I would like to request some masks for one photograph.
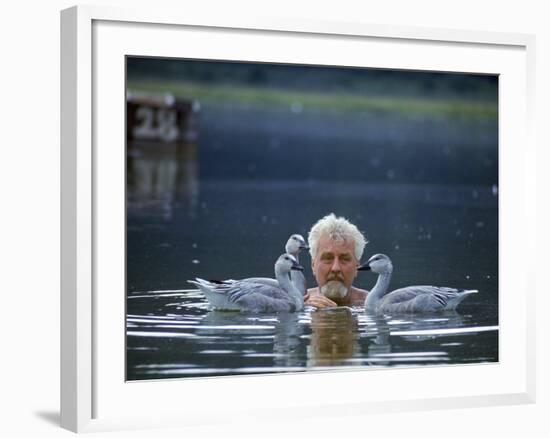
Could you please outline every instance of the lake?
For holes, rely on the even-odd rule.
[[[144,206],[128,218],[127,374],[128,380],[319,370],[330,368],[459,364],[498,361],[498,236],[496,218],[497,198],[494,188],[481,186],[420,185],[287,182],[225,182],[202,182],[196,199]],[[422,284],[478,289],[479,293],[469,297],[451,314],[384,316],[366,315],[362,308],[342,308],[320,311],[307,308],[296,314],[253,314],[212,311],[202,294],[186,282],[196,277],[215,279],[272,276],[273,265],[290,234],[298,232],[305,236],[312,223],[326,213],[328,203],[340,214],[355,222],[368,238],[364,259],[377,252],[384,252],[393,259],[394,268],[391,288]],[[355,285],[369,290],[375,284],[376,274],[359,272]],[[309,285],[314,286],[309,254],[303,252],[300,257]],[[291,208],[300,196],[308,199],[307,208]]]
[[[311,110],[295,105],[288,108],[203,103],[199,116],[199,141],[184,145],[164,144],[129,144],[127,164],[127,380],[309,371],[358,367],[364,368],[464,364],[498,361],[498,135],[497,119],[470,118]],[[215,279],[273,276],[273,265],[291,234],[298,233],[306,237],[311,225],[331,211],[354,222],[368,240],[363,260],[378,252],[389,255],[394,265],[391,289],[412,285],[429,285],[476,289],[480,292],[467,298],[453,314],[386,316],[367,315],[361,308],[342,308],[316,312],[308,308],[296,314],[253,314],[211,311],[203,295],[186,281],[196,278]],[[370,272],[359,272],[355,285],[370,290],[377,278]],[[309,253],[299,255],[310,287],[314,286]]]

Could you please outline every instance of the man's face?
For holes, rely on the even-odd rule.
[[[328,236],[320,236],[316,257],[312,261],[312,270],[320,290],[327,298],[334,299],[341,299],[347,294],[357,274],[357,270],[358,262],[355,257],[354,252],[354,243],[349,241],[343,242],[334,241]]]

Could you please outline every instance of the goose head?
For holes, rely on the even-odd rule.
[[[308,250],[309,248],[303,237],[299,234],[292,234],[288,240],[285,247],[286,252],[295,256],[302,250]]]
[[[293,255],[285,253],[280,256],[277,260],[275,264],[275,271],[284,274],[290,273],[291,270],[303,271],[304,269],[297,261]]]
[[[357,269],[359,271],[371,270],[373,272],[379,274],[384,274],[393,272],[393,267],[392,263],[390,259],[387,255],[383,254],[375,254],[365,263],[359,266]]]

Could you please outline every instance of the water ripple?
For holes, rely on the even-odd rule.
[[[129,311],[126,319],[127,331],[128,372],[129,380],[169,377],[194,377],[220,375],[290,372],[317,370],[378,368],[389,366],[419,366],[427,364],[445,364],[491,362],[498,361],[498,325],[486,323],[482,313],[461,315],[456,313],[417,316],[413,315],[375,315],[367,313],[360,307],[329,309],[317,311],[308,308],[296,314],[256,314],[211,311],[205,297],[196,290],[141,291],[130,295]]]

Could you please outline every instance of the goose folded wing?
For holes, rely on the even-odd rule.
[[[414,286],[410,286],[412,287],[407,287],[395,290],[383,297],[384,304],[397,304],[413,300],[420,294],[424,293],[420,287]]]
[[[254,311],[270,311],[287,310],[292,309],[294,305],[288,294],[279,288],[264,284],[258,283],[244,283],[236,284],[226,292],[229,302],[235,303],[244,308]]]
[[[411,286],[393,291],[384,301],[386,305],[389,305],[408,302],[415,307],[427,309],[436,310],[439,308],[445,308],[450,301],[458,296],[463,291],[452,288],[432,286],[424,285],[426,286]]]

